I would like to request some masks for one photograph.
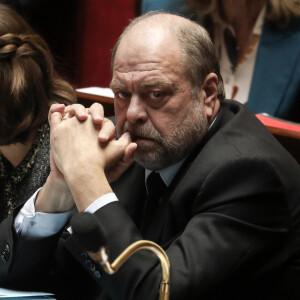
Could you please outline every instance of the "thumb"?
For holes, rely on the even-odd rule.
[[[111,147],[110,148],[111,162],[114,163],[120,160],[123,162],[125,162],[123,159],[125,155],[126,157],[126,151],[128,147],[131,143],[131,138],[129,133],[125,133],[117,140],[115,140],[107,144],[109,146],[113,146]]]
[[[125,154],[122,160],[125,164],[131,164],[133,161],[134,160],[133,155],[134,153],[137,148],[137,144],[135,143],[130,143],[127,147],[125,151]]]
[[[125,132],[118,140],[118,142],[122,144],[125,148],[131,143],[131,137],[129,132]]]
[[[137,144],[133,142],[131,142],[131,137],[129,133],[127,132],[122,135],[119,140],[121,140],[125,147],[126,147],[124,155],[122,159],[122,162],[125,164],[132,164],[133,160],[133,155],[135,151],[137,148]]]

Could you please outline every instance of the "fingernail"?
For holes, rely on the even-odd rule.
[[[106,140],[108,139],[108,135],[106,134],[101,133],[99,136],[99,138]]]
[[[125,132],[124,135],[126,138],[131,140],[131,136],[129,132]]]
[[[103,119],[101,116],[95,116],[94,118],[94,122],[98,124],[102,123]]]

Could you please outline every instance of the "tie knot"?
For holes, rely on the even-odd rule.
[[[153,198],[159,198],[162,194],[166,187],[166,186],[159,173],[157,172],[152,172],[148,177],[146,181],[146,182],[148,197]],[[159,199],[157,199],[158,202]]]

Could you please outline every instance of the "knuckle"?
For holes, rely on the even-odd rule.
[[[54,103],[56,104],[52,104],[50,108],[50,112],[55,112],[53,111],[57,110],[58,107],[61,107],[61,104]]]
[[[71,105],[72,109],[76,111],[76,110],[85,109],[82,105],[77,103],[78,104],[73,104]]]
[[[60,113],[55,111],[50,115],[50,118],[51,120],[55,118],[60,117]]]
[[[90,108],[93,109],[103,109],[103,106],[99,103],[93,103]]]
[[[114,125],[112,121],[106,118],[104,118],[104,124],[110,126],[114,127]]]

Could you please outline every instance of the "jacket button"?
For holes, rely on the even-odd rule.
[[[8,244],[6,244],[1,255],[1,258],[6,264],[9,259],[10,255],[10,248]]]
[[[95,265],[96,264],[91,263],[90,268],[91,271],[94,272],[96,268]]]
[[[101,278],[101,275],[99,271],[95,271],[94,274],[95,277],[100,278]]]

